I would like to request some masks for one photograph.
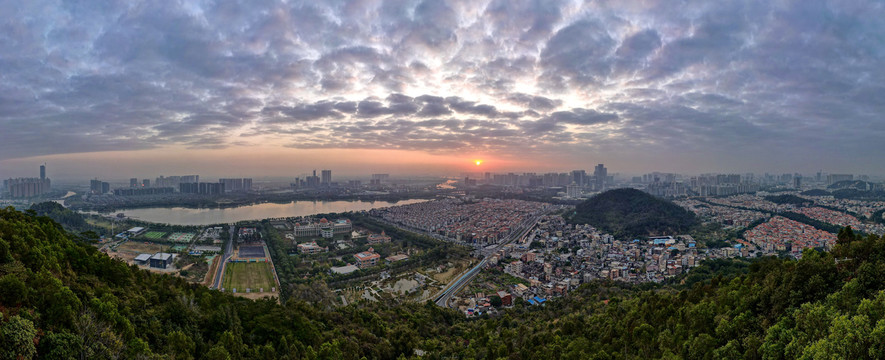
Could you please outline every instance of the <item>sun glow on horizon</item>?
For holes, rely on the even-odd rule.
[[[483,161],[479,159],[478,159],[474,161],[476,166],[480,166],[481,165]]]

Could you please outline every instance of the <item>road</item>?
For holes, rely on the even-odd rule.
[[[487,254],[484,253],[484,258],[475,266],[461,275],[459,278],[450,284],[442,291],[435,296],[434,300],[437,305],[444,307],[449,307],[449,300],[456,294],[474,278],[479,274],[487,262],[488,256],[496,252],[506,245],[516,240],[521,239],[527,235],[541,217],[554,209],[550,209],[524,221],[509,235],[507,239]]]
[[[211,288],[216,289],[220,289],[220,285],[222,284],[224,271],[226,266],[227,261],[230,257],[233,250],[233,245],[235,242],[235,232],[236,226],[233,224],[229,224],[230,238],[226,245],[224,254],[221,258],[221,262],[218,267],[215,275],[215,279]]]

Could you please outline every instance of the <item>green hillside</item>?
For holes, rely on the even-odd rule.
[[[625,188],[612,190],[597,195],[577,205],[574,215],[570,219],[571,223],[589,224],[619,238],[627,238],[657,235],[684,233],[699,223],[694,214],[669,201],[658,198],[636,189]]]
[[[811,196],[828,196],[832,195],[831,193],[825,190],[819,189],[811,189],[813,190],[809,190],[801,192],[802,195]]]
[[[764,199],[771,202],[782,205],[789,205],[787,204],[796,205],[810,205],[814,203],[812,200],[805,199],[795,195],[785,194],[787,195],[783,195],[765,196]]]
[[[151,274],[111,259],[62,231],[61,226],[49,219],[10,210],[0,208],[0,359],[92,359],[115,358],[167,359],[304,359],[417,358],[416,349],[428,359],[458,358],[469,359],[646,359],[650,358],[695,359],[771,359],[816,358],[872,359],[885,358],[885,242],[876,236],[858,238],[849,230],[840,231],[838,244],[830,254],[807,249],[800,261],[770,258],[752,261],[720,260],[706,263],[672,285],[628,285],[606,282],[589,283],[543,306],[528,306],[521,300],[499,317],[467,320],[457,311],[442,309],[431,303],[389,306],[365,301],[335,309],[293,298],[282,305],[270,300],[255,301],[236,298],[168,276]],[[315,284],[309,294],[321,293],[323,286]]]

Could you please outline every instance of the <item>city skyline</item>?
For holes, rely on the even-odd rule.
[[[75,6],[32,1],[1,6],[4,31],[0,32],[0,62],[6,70],[0,86],[0,177],[29,176],[35,163],[51,162],[55,179],[84,179],[118,172],[141,178],[154,174],[199,173],[214,176],[296,176],[304,169],[333,169],[343,175],[378,173],[444,175],[469,171],[479,158],[485,171],[549,171],[611,163],[618,173],[667,172],[826,172],[885,175],[881,92],[885,76],[885,45],[877,35],[885,32],[885,6],[875,1],[817,2],[699,2],[673,6],[664,1],[588,2],[449,1],[269,2],[244,6],[233,3],[83,3]]]

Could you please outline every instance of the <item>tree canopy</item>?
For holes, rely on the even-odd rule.
[[[669,201],[655,197],[639,190],[626,188],[611,190],[597,195],[577,205],[574,215],[568,220],[573,223],[589,224],[617,237],[627,238],[654,235],[674,234],[685,233],[692,227],[697,225],[698,221],[693,213]]]

